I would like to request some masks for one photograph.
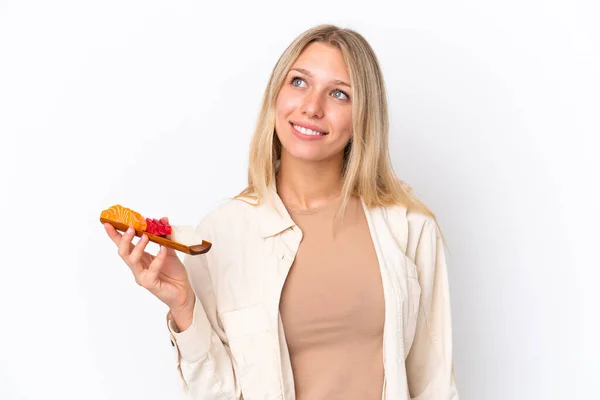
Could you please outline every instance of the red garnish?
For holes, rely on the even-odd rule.
[[[171,235],[172,229],[170,225],[159,220],[155,219],[146,218],[146,222],[147,226],[146,228],[146,232],[159,236]]]

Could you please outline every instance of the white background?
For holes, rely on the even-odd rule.
[[[389,91],[392,156],[398,173],[436,213],[450,245],[449,263],[457,380],[463,400],[599,399],[597,382],[600,378],[599,189],[600,34],[592,1],[429,1],[388,3],[381,1],[224,2],[176,1],[14,1],[0,1],[0,169],[2,257],[0,261],[0,400],[41,399],[175,399],[179,390],[165,322],[166,307],[137,285],[98,221],[100,211],[117,202],[153,217],[168,215],[173,223],[194,225],[221,200],[237,193],[245,184],[248,146],[265,84],[278,56],[298,34],[318,23],[333,23],[358,30],[370,41],[380,59]]]

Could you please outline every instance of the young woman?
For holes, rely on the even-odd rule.
[[[173,251],[162,248],[156,258],[144,251],[148,241],[144,236],[134,247],[132,231],[121,235],[108,224],[104,226],[139,283],[170,307],[167,320],[183,390],[192,399],[380,400],[385,399],[458,400],[453,373],[451,325],[446,265],[442,237],[434,215],[394,176],[388,153],[388,117],[384,83],[375,53],[363,37],[354,31],[327,25],[315,27],[302,34],[286,49],[271,74],[251,146],[247,189],[210,213],[196,228],[202,237],[214,244],[207,254],[186,257],[182,264]]]

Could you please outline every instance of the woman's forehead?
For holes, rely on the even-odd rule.
[[[305,48],[297,59],[292,65],[291,70],[295,70],[317,78],[321,77],[330,80],[338,80],[347,82],[349,78],[348,70],[341,52],[338,48],[322,43],[317,42],[309,45]]]

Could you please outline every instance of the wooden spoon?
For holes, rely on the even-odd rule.
[[[209,251],[212,245],[211,243],[203,240],[201,244],[189,246],[173,241],[167,238],[151,234],[147,232],[135,229],[135,236],[141,237],[144,233],[148,238],[149,240],[160,245],[192,255],[196,255],[205,253]],[[129,226],[120,222],[115,221],[101,217],[100,220],[101,223],[110,223],[114,228],[123,232],[127,231]]]

